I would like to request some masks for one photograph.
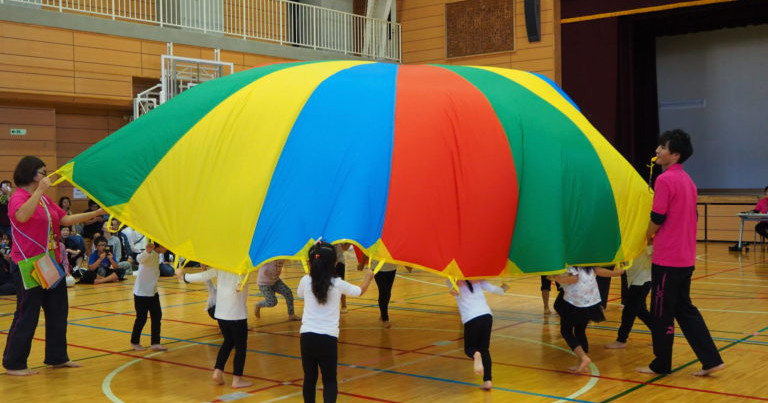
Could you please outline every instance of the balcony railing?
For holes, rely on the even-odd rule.
[[[130,21],[241,38],[334,52],[378,60],[401,61],[400,24],[311,5],[285,0],[0,0],[0,4],[15,4],[47,10],[76,13],[117,20]]]

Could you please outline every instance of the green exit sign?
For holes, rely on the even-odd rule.
[[[26,129],[18,128],[11,128],[10,130],[10,134],[13,135],[25,135],[27,134],[27,130]]]

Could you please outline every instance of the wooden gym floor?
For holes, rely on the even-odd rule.
[[[704,316],[728,367],[711,377],[699,378],[689,374],[700,367],[678,328],[672,374],[664,377],[636,373],[633,368],[647,364],[651,358],[650,335],[642,323],[636,323],[626,350],[607,350],[602,347],[614,340],[620,317],[618,279],[613,281],[606,321],[589,327],[590,356],[594,363],[589,374],[575,375],[566,370],[576,360],[559,335],[558,316],[543,316],[538,276],[507,278],[511,287],[506,296],[487,295],[495,316],[492,346],[494,391],[480,391],[481,378],[473,374],[471,361],[463,355],[462,328],[453,298],[448,294],[443,278],[426,272],[398,270],[390,311],[392,329],[383,329],[378,321],[377,290],[374,283],[364,297],[349,299],[350,313],[342,315],[338,373],[340,402],[745,402],[768,401],[768,253],[764,247],[741,253],[728,252],[724,243],[700,243],[691,296]],[[245,374],[255,385],[236,391],[227,385],[218,387],[209,380],[221,338],[216,323],[203,311],[208,292],[203,284],[182,284],[174,278],[161,278],[160,292],[163,308],[162,341],[169,352],[133,352],[128,343],[134,317],[131,279],[118,284],[78,285],[69,289],[70,306],[68,334],[69,356],[83,368],[54,369],[43,366],[44,326],[42,315],[28,364],[41,373],[28,377],[0,376],[0,402],[211,402],[236,400],[246,402],[301,402],[302,375],[298,334],[300,322],[288,322],[283,298],[276,307],[262,309],[262,320],[251,319]],[[0,337],[3,347],[15,305],[15,297],[0,297]],[[295,290],[302,273],[299,264],[286,267],[282,278]],[[257,285],[250,285],[249,311],[260,298]],[[346,278],[358,284],[361,273],[348,269]],[[302,300],[296,300],[297,315],[302,313]],[[231,370],[232,356],[226,368]],[[148,345],[148,335],[141,342]]]

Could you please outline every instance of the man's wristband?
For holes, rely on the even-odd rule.
[[[186,280],[186,273],[185,273],[182,278],[185,283],[189,284],[190,282]]]

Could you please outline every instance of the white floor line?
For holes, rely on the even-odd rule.
[[[117,403],[125,403],[114,394],[111,389],[111,383],[115,376],[128,367],[136,363],[144,361],[144,358],[139,358],[128,362],[116,368],[105,377],[102,383],[102,390],[105,396],[111,401]],[[142,357],[147,358],[166,353],[198,345],[199,344],[189,344],[187,345],[167,349],[169,350],[165,352],[159,352],[148,354]],[[218,338],[202,342],[200,343],[207,343],[223,339]]]

